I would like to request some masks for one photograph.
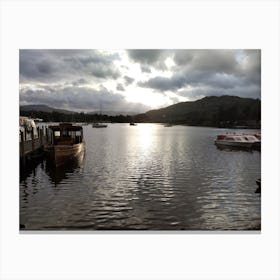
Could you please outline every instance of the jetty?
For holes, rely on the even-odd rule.
[[[20,133],[19,145],[20,155],[20,160],[24,161],[30,157],[36,157],[43,149],[44,145],[48,143],[49,139],[48,138],[48,127],[36,128],[36,133],[34,128],[32,126],[29,132],[27,129],[21,129],[19,133]]]
[[[46,126],[36,124],[34,119],[26,117],[20,116],[19,119],[19,149],[20,153],[19,154],[20,162],[24,164],[26,163],[26,160],[33,160],[41,157],[44,153],[44,145],[49,142],[50,135],[48,127]],[[38,120],[41,121],[43,120]]]

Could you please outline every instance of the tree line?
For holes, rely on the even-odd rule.
[[[100,114],[86,114],[82,112],[80,113],[70,113],[68,114],[54,111],[50,112],[38,111],[34,110],[26,111],[20,110],[20,115],[32,118],[36,118],[43,119],[44,122],[83,122],[87,123],[92,122],[110,122],[125,123],[130,122],[133,120],[132,116],[127,115],[123,115],[111,116]]]

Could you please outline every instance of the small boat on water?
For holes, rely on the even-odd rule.
[[[106,128],[107,126],[107,124],[93,123],[92,126],[94,128]]]
[[[131,121],[130,126],[136,126],[138,124],[134,123],[132,123]]]
[[[163,127],[172,127],[173,125],[169,123],[167,123],[163,125],[165,126]]]
[[[56,166],[61,165],[78,156],[84,152],[83,129],[81,126],[75,126],[70,123],[62,123],[58,125],[49,126],[50,136],[51,142],[44,147],[44,148],[49,159],[53,160]]]
[[[222,135],[218,135],[216,140],[215,141],[216,146],[221,147],[225,147],[232,148],[230,147],[237,148],[246,148],[251,149],[255,148],[259,150],[261,141],[255,136],[250,134],[220,134]]]

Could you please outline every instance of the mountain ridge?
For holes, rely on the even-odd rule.
[[[78,113],[73,111],[62,109],[54,108],[47,105],[41,104],[32,104],[30,105],[20,105],[20,110],[23,111],[33,111],[50,112],[58,112],[68,114]]]
[[[136,120],[144,122],[158,122],[179,124],[211,126],[238,125],[246,125],[249,123],[255,123],[256,126],[260,125],[261,111],[261,102],[259,99],[245,98],[225,95],[223,96],[210,96],[194,101],[189,101],[177,103],[164,108],[149,111],[144,114],[140,114],[136,116]]]
[[[244,98],[236,96],[231,96],[225,95],[223,96],[210,96],[194,101],[189,101],[177,103],[163,108],[148,111],[145,113],[134,115],[127,115],[111,116],[103,114],[81,113],[61,109],[57,109],[44,105],[28,105],[20,107],[20,113],[27,116],[42,118],[47,121],[84,121],[89,122],[99,120],[97,121],[126,122],[146,122],[161,123],[180,124],[198,126],[227,127],[244,126],[258,128],[260,127],[261,113],[261,103],[260,99]]]

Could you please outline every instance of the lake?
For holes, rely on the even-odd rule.
[[[133,126],[126,124],[108,124],[108,128],[93,128],[89,125],[84,127],[85,150],[84,157],[71,164],[56,169],[44,159],[26,168],[20,177],[20,223],[28,230],[223,230],[259,230],[261,223],[261,196],[255,192],[257,186],[255,181],[261,177],[261,155],[260,151],[228,150],[220,150],[214,145],[215,135],[227,132],[254,132],[258,130],[234,130],[202,127],[180,126],[165,127],[160,124],[140,124]]]

